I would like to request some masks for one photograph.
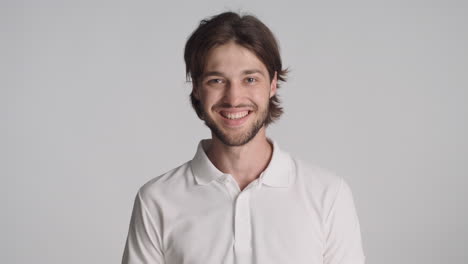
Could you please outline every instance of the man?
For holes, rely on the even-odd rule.
[[[150,181],[141,187],[136,197],[122,263],[211,264],[231,263],[292,264],[362,264],[365,258],[362,250],[359,224],[349,186],[340,178],[322,169],[305,164],[281,150],[277,143],[266,137],[266,127],[283,113],[277,97],[278,81],[285,81],[287,71],[283,69],[277,43],[273,35],[265,25],[253,16],[242,16],[228,12],[202,21],[186,43],[185,52],[186,74],[192,81],[191,101],[196,113],[212,131],[212,139],[200,141],[194,159]]]

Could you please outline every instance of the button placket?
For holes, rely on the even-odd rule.
[[[242,191],[238,196],[236,200],[235,213],[235,248],[238,253],[243,253],[243,254],[247,253],[251,251],[251,236],[250,213],[250,194],[251,190]]]
[[[228,174],[224,174],[217,180],[222,186],[225,192],[227,192],[227,193],[232,200],[235,201],[235,197],[237,196],[237,193],[232,183],[233,181],[230,175]]]
[[[223,184],[227,185],[230,181],[229,176],[226,175],[223,179],[223,181],[222,179]]]

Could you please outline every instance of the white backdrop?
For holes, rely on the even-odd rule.
[[[280,41],[284,64],[292,69],[289,80],[279,91],[287,113],[268,132],[283,148],[303,159],[329,169],[344,177],[352,188],[361,224],[365,252],[369,263],[394,264],[466,263],[468,238],[467,186],[468,158],[468,5],[466,1],[377,1],[325,4],[314,1],[213,1],[160,2],[156,1],[49,1],[0,1],[1,99],[1,259],[1,263],[119,263],[127,234],[133,200],[138,189],[143,183],[192,158],[199,140],[211,135],[191,109],[188,98],[190,87],[185,81],[182,52],[186,39],[202,18],[227,10],[252,12],[270,27]]]

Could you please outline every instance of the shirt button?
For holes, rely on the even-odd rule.
[[[219,179],[219,183],[220,182],[224,184],[228,184],[230,181],[229,176],[225,175]]]

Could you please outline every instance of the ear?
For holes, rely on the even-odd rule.
[[[192,93],[194,97],[198,100],[200,100],[199,88],[194,84],[192,86]]]
[[[277,73],[275,70],[275,73],[270,85],[270,98],[274,96],[275,94],[276,96],[277,88]]]

